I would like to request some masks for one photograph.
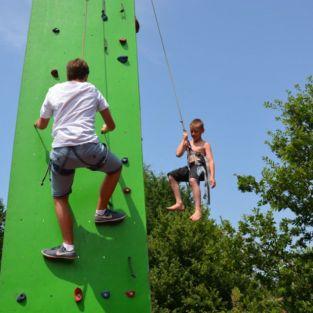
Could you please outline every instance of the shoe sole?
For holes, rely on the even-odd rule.
[[[107,220],[95,220],[95,223],[98,224],[112,224],[117,223],[123,221],[126,217],[127,216],[122,216],[122,217],[112,220],[113,219]]]
[[[73,257],[65,256],[52,256],[47,254],[42,251],[41,250],[42,255],[47,258],[50,259],[58,259],[69,260],[73,260],[77,258],[77,256],[71,256]]]

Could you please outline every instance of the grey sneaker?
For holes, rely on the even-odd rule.
[[[67,251],[65,247],[62,245],[60,245],[60,246],[49,249],[44,249],[40,252],[47,258],[54,259],[67,259],[72,260],[77,258],[77,256],[75,250],[71,251]]]
[[[106,209],[104,214],[102,215],[95,214],[95,223],[111,223],[120,222],[125,219],[126,215],[123,213],[113,211],[109,209]]]

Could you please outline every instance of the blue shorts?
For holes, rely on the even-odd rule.
[[[51,166],[51,188],[53,197],[62,197],[71,193],[71,188],[73,183],[75,171],[76,168],[88,168],[91,170],[104,172],[108,174],[118,171],[122,166],[122,162],[114,155],[110,152],[104,144],[100,143],[86,143],[86,144],[70,147],[66,147],[54,148],[50,154]]]

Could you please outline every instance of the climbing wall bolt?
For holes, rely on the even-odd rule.
[[[123,191],[125,194],[129,194],[131,191],[132,190],[128,187],[125,187],[123,190]]]
[[[102,11],[101,17],[104,22],[108,20],[108,16],[106,14],[104,8]]]
[[[102,290],[101,295],[104,299],[109,299],[110,297],[110,291],[103,291]]]
[[[59,34],[60,33],[60,29],[56,28],[53,28],[52,32],[56,34]]]
[[[126,45],[127,41],[127,39],[123,37],[119,39],[119,41],[122,46]]]
[[[51,69],[51,75],[55,78],[59,78],[58,70],[57,69],[53,69],[52,71]]]
[[[83,297],[83,292],[81,288],[75,288],[74,293],[75,302],[77,302],[77,303],[82,301]]]
[[[118,61],[124,64],[128,62],[128,56],[119,56],[117,59]]]
[[[122,164],[128,164],[129,161],[127,157],[125,157],[121,159]]]
[[[25,293],[21,293],[21,295],[20,293],[16,299],[17,302],[20,303],[24,302],[27,298]]]
[[[125,292],[125,295],[130,298],[133,298],[135,295],[135,291],[131,290],[129,290]]]

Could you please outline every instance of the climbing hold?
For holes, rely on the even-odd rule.
[[[60,33],[60,30],[57,28],[53,28],[52,32],[53,30],[53,33],[58,34]]]
[[[123,191],[125,194],[129,194],[131,191],[132,190],[128,187],[125,187],[123,190]]]
[[[128,164],[128,162],[129,162],[127,157],[125,157],[121,159],[122,164]]]
[[[125,292],[125,295],[130,298],[133,298],[135,295],[135,291],[131,290],[129,290]]]
[[[75,302],[77,302],[77,303],[82,301],[83,297],[83,292],[81,288],[75,288],[74,292]]]
[[[139,22],[135,16],[135,27],[136,33],[138,33],[140,29],[140,26]]]
[[[109,299],[110,297],[110,291],[103,291],[102,293],[101,291],[101,296],[105,299]]]
[[[125,9],[123,3],[121,3],[121,6],[120,13],[124,13],[125,11]]]
[[[119,56],[117,59],[118,61],[124,64],[128,62],[128,56]]]
[[[17,302],[20,303],[24,302],[26,299],[27,298],[25,293],[21,293],[21,295],[20,293],[16,299]]]
[[[57,69],[53,69],[52,71],[51,69],[51,75],[55,78],[59,78],[58,70]]]
[[[106,14],[104,8],[102,11],[101,17],[104,22],[108,20],[108,16]]]
[[[124,46],[127,42],[127,39],[123,37],[119,39],[120,44]]]

